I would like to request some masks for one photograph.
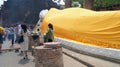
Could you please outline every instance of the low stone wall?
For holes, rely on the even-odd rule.
[[[89,55],[96,57],[97,57],[111,61],[115,62],[120,63],[120,50],[109,48],[103,48],[92,46],[90,46],[78,43],[73,42],[63,39],[59,38],[55,38],[55,41],[60,42],[62,43],[63,47],[67,48],[76,52]]]

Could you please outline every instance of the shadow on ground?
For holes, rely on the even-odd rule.
[[[23,53],[19,53],[18,56],[24,56]]]
[[[20,62],[18,63],[23,65],[29,63],[30,59],[22,59],[19,61]]]

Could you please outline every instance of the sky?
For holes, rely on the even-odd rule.
[[[0,0],[0,7],[3,3],[3,0]]]
[[[6,0],[0,0],[0,8],[3,3],[3,1],[8,1]]]

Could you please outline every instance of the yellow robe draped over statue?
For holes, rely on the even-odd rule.
[[[54,32],[55,36],[62,38],[63,38],[76,41],[86,43],[91,44],[95,46],[107,47],[108,48],[115,48],[120,49],[120,11],[98,11],[100,12],[85,9],[81,8],[69,8],[61,10],[60,10],[53,8],[49,10],[47,14],[44,18],[41,28],[41,31],[44,32],[47,30],[47,25],[48,23],[52,23],[54,27]]]

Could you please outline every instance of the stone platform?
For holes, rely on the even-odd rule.
[[[55,38],[55,41],[60,42],[62,43],[63,47],[64,47],[77,52],[80,53],[88,55],[93,55],[91,56],[97,57],[111,61],[115,62],[120,63],[120,50],[116,49],[108,48],[102,48],[93,46],[89,46],[84,44],[79,44],[81,43],[74,42],[64,39],[59,38]]]

